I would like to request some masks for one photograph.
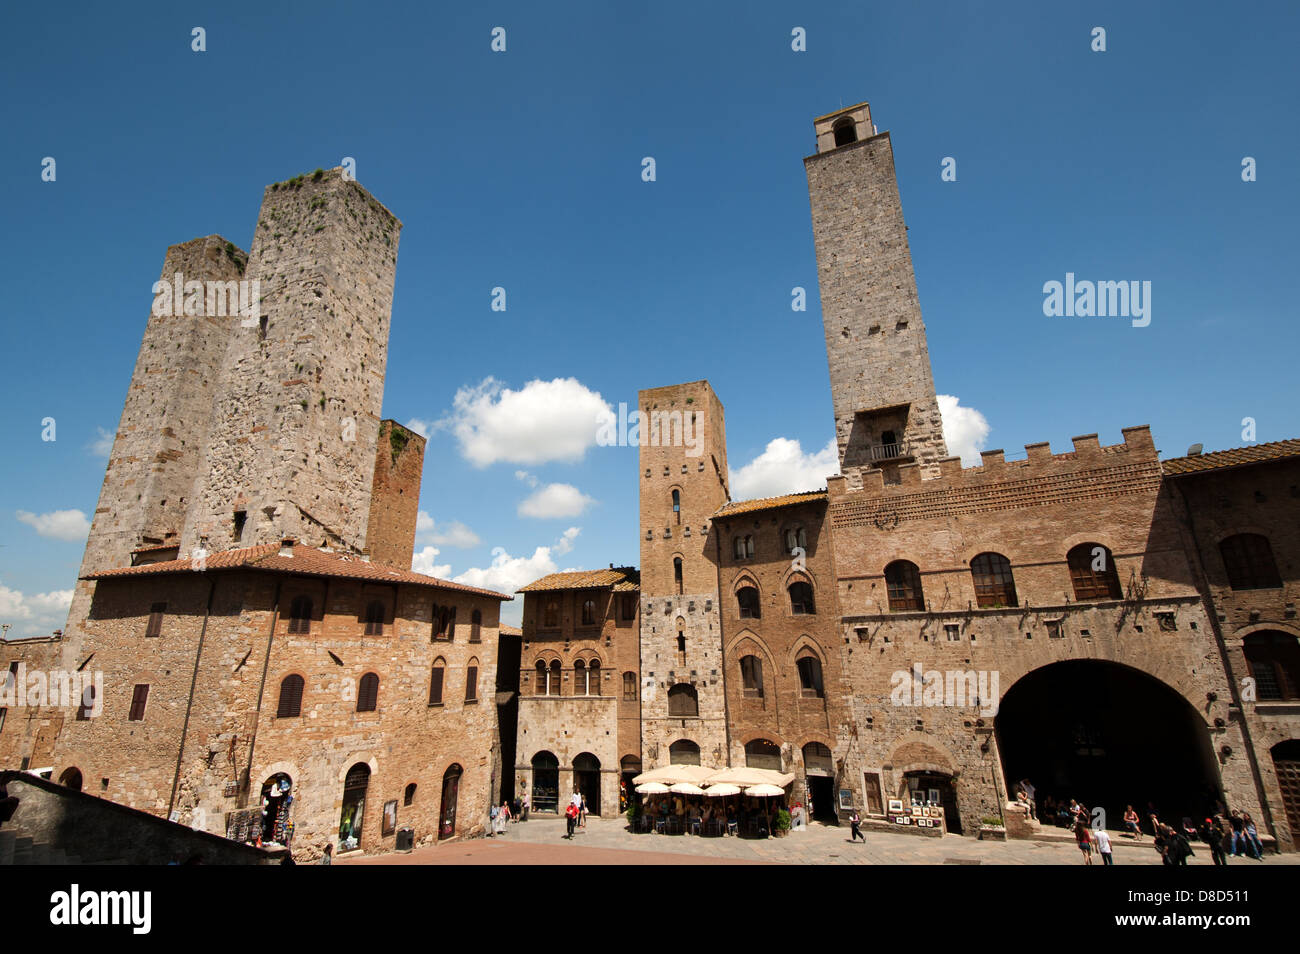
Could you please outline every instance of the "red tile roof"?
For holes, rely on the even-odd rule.
[[[358,557],[324,551],[298,544],[292,546],[292,556],[280,556],[281,544],[271,543],[253,547],[210,553],[202,562],[192,559],[179,559],[135,566],[110,569],[86,575],[83,579],[108,579],[228,569],[246,569],[312,576],[321,576],[365,581],[426,586],[476,594],[502,600],[512,600],[511,596],[495,591],[443,580],[411,571],[365,561]]]
[[[603,588],[610,588],[615,591],[635,591],[639,589],[639,573],[636,568],[626,567],[588,571],[573,571],[550,574],[518,590],[521,593],[557,590]]]
[[[1268,461],[1300,456],[1300,438],[1280,441],[1165,460],[1160,464],[1166,477],[1246,465]]]
[[[714,518],[733,516],[742,513],[794,505],[802,503],[827,499],[827,490],[790,494],[773,497],[731,502],[718,509],[714,514]]]

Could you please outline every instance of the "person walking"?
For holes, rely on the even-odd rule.
[[[506,834],[509,821],[511,817],[511,813],[508,803],[504,800],[498,811],[496,820],[497,826],[497,833],[502,835]]]
[[[565,838],[571,840],[574,834],[576,818],[578,809],[571,801],[566,807],[565,813],[566,821],[566,833]]]
[[[1096,844],[1099,853],[1105,866],[1113,866],[1112,847],[1108,832],[1102,828],[1092,830],[1092,837]]]
[[[1092,851],[1090,831],[1081,814],[1076,814],[1077,819],[1074,825],[1074,832],[1078,846],[1084,855],[1086,865],[1092,865]]]
[[[488,836],[493,837],[497,832],[499,809],[498,805],[492,804],[490,807],[490,823]]]
[[[528,818],[530,803],[529,793],[525,791],[521,799],[521,821],[526,822]]]
[[[866,840],[860,829],[860,816],[855,808],[850,816],[851,832],[851,842],[856,842],[857,838],[861,838],[865,844]]]

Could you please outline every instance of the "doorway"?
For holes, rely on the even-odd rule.
[[[360,847],[367,791],[371,771],[366,763],[356,763],[345,776],[342,808],[340,821],[338,851],[354,850]]]
[[[293,799],[291,795],[291,779],[287,774],[277,773],[264,782],[261,793],[262,819],[261,841],[263,845],[273,844],[288,845],[291,828],[289,820],[290,809]]]
[[[459,784],[462,776],[462,767],[458,764],[453,764],[444,774],[442,787],[439,829],[439,840],[448,839],[456,834],[456,820]]]
[[[910,772],[905,774],[908,803],[912,805],[937,806],[943,809],[944,830],[949,833],[961,835],[963,832],[954,780],[950,775],[932,772]]]
[[[573,767],[575,787],[585,800],[588,814],[600,816],[600,762],[592,753],[582,753],[575,758]]]
[[[834,766],[831,749],[822,743],[810,742],[803,747],[802,751],[807,790],[811,805],[809,815],[814,820],[829,824],[839,824],[839,817],[835,799]]]
[[[533,777],[532,810],[543,812],[558,812],[559,798],[559,763],[555,755],[547,751],[536,753],[532,760]]]
[[[1300,740],[1293,739],[1279,743],[1271,751],[1286,818],[1292,833],[1293,840],[1300,848]]]

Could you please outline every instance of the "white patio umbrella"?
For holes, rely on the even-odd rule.
[[[639,794],[647,795],[652,794],[667,794],[671,789],[666,785],[656,782],[650,782],[636,787],[635,791]]]
[[[774,797],[784,795],[784,789],[770,784],[759,784],[745,789],[745,794],[750,796],[759,797]]]
[[[741,794],[741,789],[737,786],[725,783],[708,786],[704,791],[705,796],[720,797],[725,797]]]
[[[672,793],[686,795],[701,795],[706,794],[705,790],[697,785],[687,782],[682,782],[671,785],[669,789]]]

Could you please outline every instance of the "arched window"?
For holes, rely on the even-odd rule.
[[[544,662],[540,659],[535,663],[536,675],[536,681],[534,689],[534,693],[540,695],[549,695],[549,689],[548,670]]]
[[[669,748],[670,758],[670,764],[679,765],[701,765],[700,746],[690,740],[683,739],[672,743]]]
[[[637,701],[637,695],[636,674],[631,671],[623,672],[623,701]]]
[[[674,575],[674,579],[678,595],[682,595],[683,591],[683,563],[681,557],[675,557],[673,561]]]
[[[600,684],[601,668],[599,660],[593,659],[590,663],[588,669],[588,694],[595,696],[601,695]]]
[[[1117,571],[1111,552],[1108,548],[1095,543],[1083,543],[1072,548],[1066,556],[1076,600],[1118,599],[1122,597]]]
[[[292,674],[283,679],[280,685],[280,691],[276,715],[277,718],[286,718],[297,717],[301,715],[301,707],[304,688],[304,678],[298,675]]]
[[[441,706],[443,702],[443,695],[445,679],[445,661],[440,656],[434,662],[431,672],[429,699],[429,706]]]
[[[379,687],[379,678],[374,672],[364,674],[360,681],[357,698],[356,712],[371,712],[376,710]]]
[[[752,586],[743,586],[737,592],[737,598],[740,618],[750,618],[754,619],[761,618],[761,613],[758,589]]]
[[[594,600],[588,599],[582,603],[582,625],[589,626],[596,624],[596,605]]]
[[[806,698],[824,698],[823,678],[821,662],[811,650],[803,649],[796,661],[799,673],[802,696]]]
[[[782,770],[782,763],[780,746],[770,740],[762,739],[756,739],[745,744],[746,767],[774,770],[778,772]]]
[[[761,659],[757,655],[750,654],[740,658],[740,667],[742,679],[743,695],[750,697],[763,697],[763,676]]]
[[[288,631],[292,634],[306,634],[310,632],[310,625],[312,614],[312,599],[307,596],[296,596],[291,603],[290,621]]]
[[[796,548],[803,548],[806,552],[806,533],[804,528],[801,527],[787,528],[784,535],[785,551],[788,554],[792,554]]]
[[[857,141],[856,125],[854,120],[850,117],[843,117],[833,125],[834,142],[836,147],[846,145]]]
[[[453,634],[454,608],[435,604],[432,608],[432,631],[434,640],[450,640]]]
[[[1258,534],[1238,534],[1222,541],[1219,546],[1231,588],[1235,590],[1278,588],[1282,585],[1268,538]]]
[[[1256,697],[1259,701],[1276,700],[1290,700],[1300,698],[1300,641],[1294,636],[1283,632],[1265,631],[1248,634],[1243,641],[1245,657],[1251,674],[1255,681]]]
[[[680,512],[681,508],[680,501],[680,490],[674,489],[671,494],[672,498],[672,509],[678,523],[680,523]]]
[[[481,642],[481,627],[482,615],[481,610],[476,609],[472,612],[471,621],[470,643],[476,643]]]
[[[561,662],[557,659],[551,661],[548,673],[548,682],[547,695],[562,695],[561,676]]]
[[[971,569],[977,600],[977,605],[984,608],[1013,607],[1018,605],[1010,561],[1003,555],[991,552],[984,552],[971,559]]]
[[[693,717],[698,716],[698,696],[695,687],[686,683],[678,683],[668,690],[669,715],[675,717]]]
[[[364,635],[382,635],[385,614],[383,602],[376,600],[369,603],[366,610]]]
[[[546,603],[544,612],[543,625],[548,628],[557,627],[560,625],[559,607],[557,600],[551,600]]]
[[[476,658],[471,658],[467,667],[466,674],[466,689],[465,702],[470,703],[477,702],[478,662]]]
[[[790,586],[788,590],[791,602],[791,609],[793,614],[797,615],[814,614],[815,610],[813,591],[810,583],[803,581],[795,581]]]
[[[412,782],[407,785],[404,792],[404,806],[409,806],[413,804],[417,788],[417,784]]]
[[[574,695],[588,695],[588,683],[586,666],[583,660],[579,659],[574,662]]]
[[[885,569],[885,573],[890,611],[895,612],[924,610],[924,599],[919,569],[914,563],[904,560],[891,562]]]

